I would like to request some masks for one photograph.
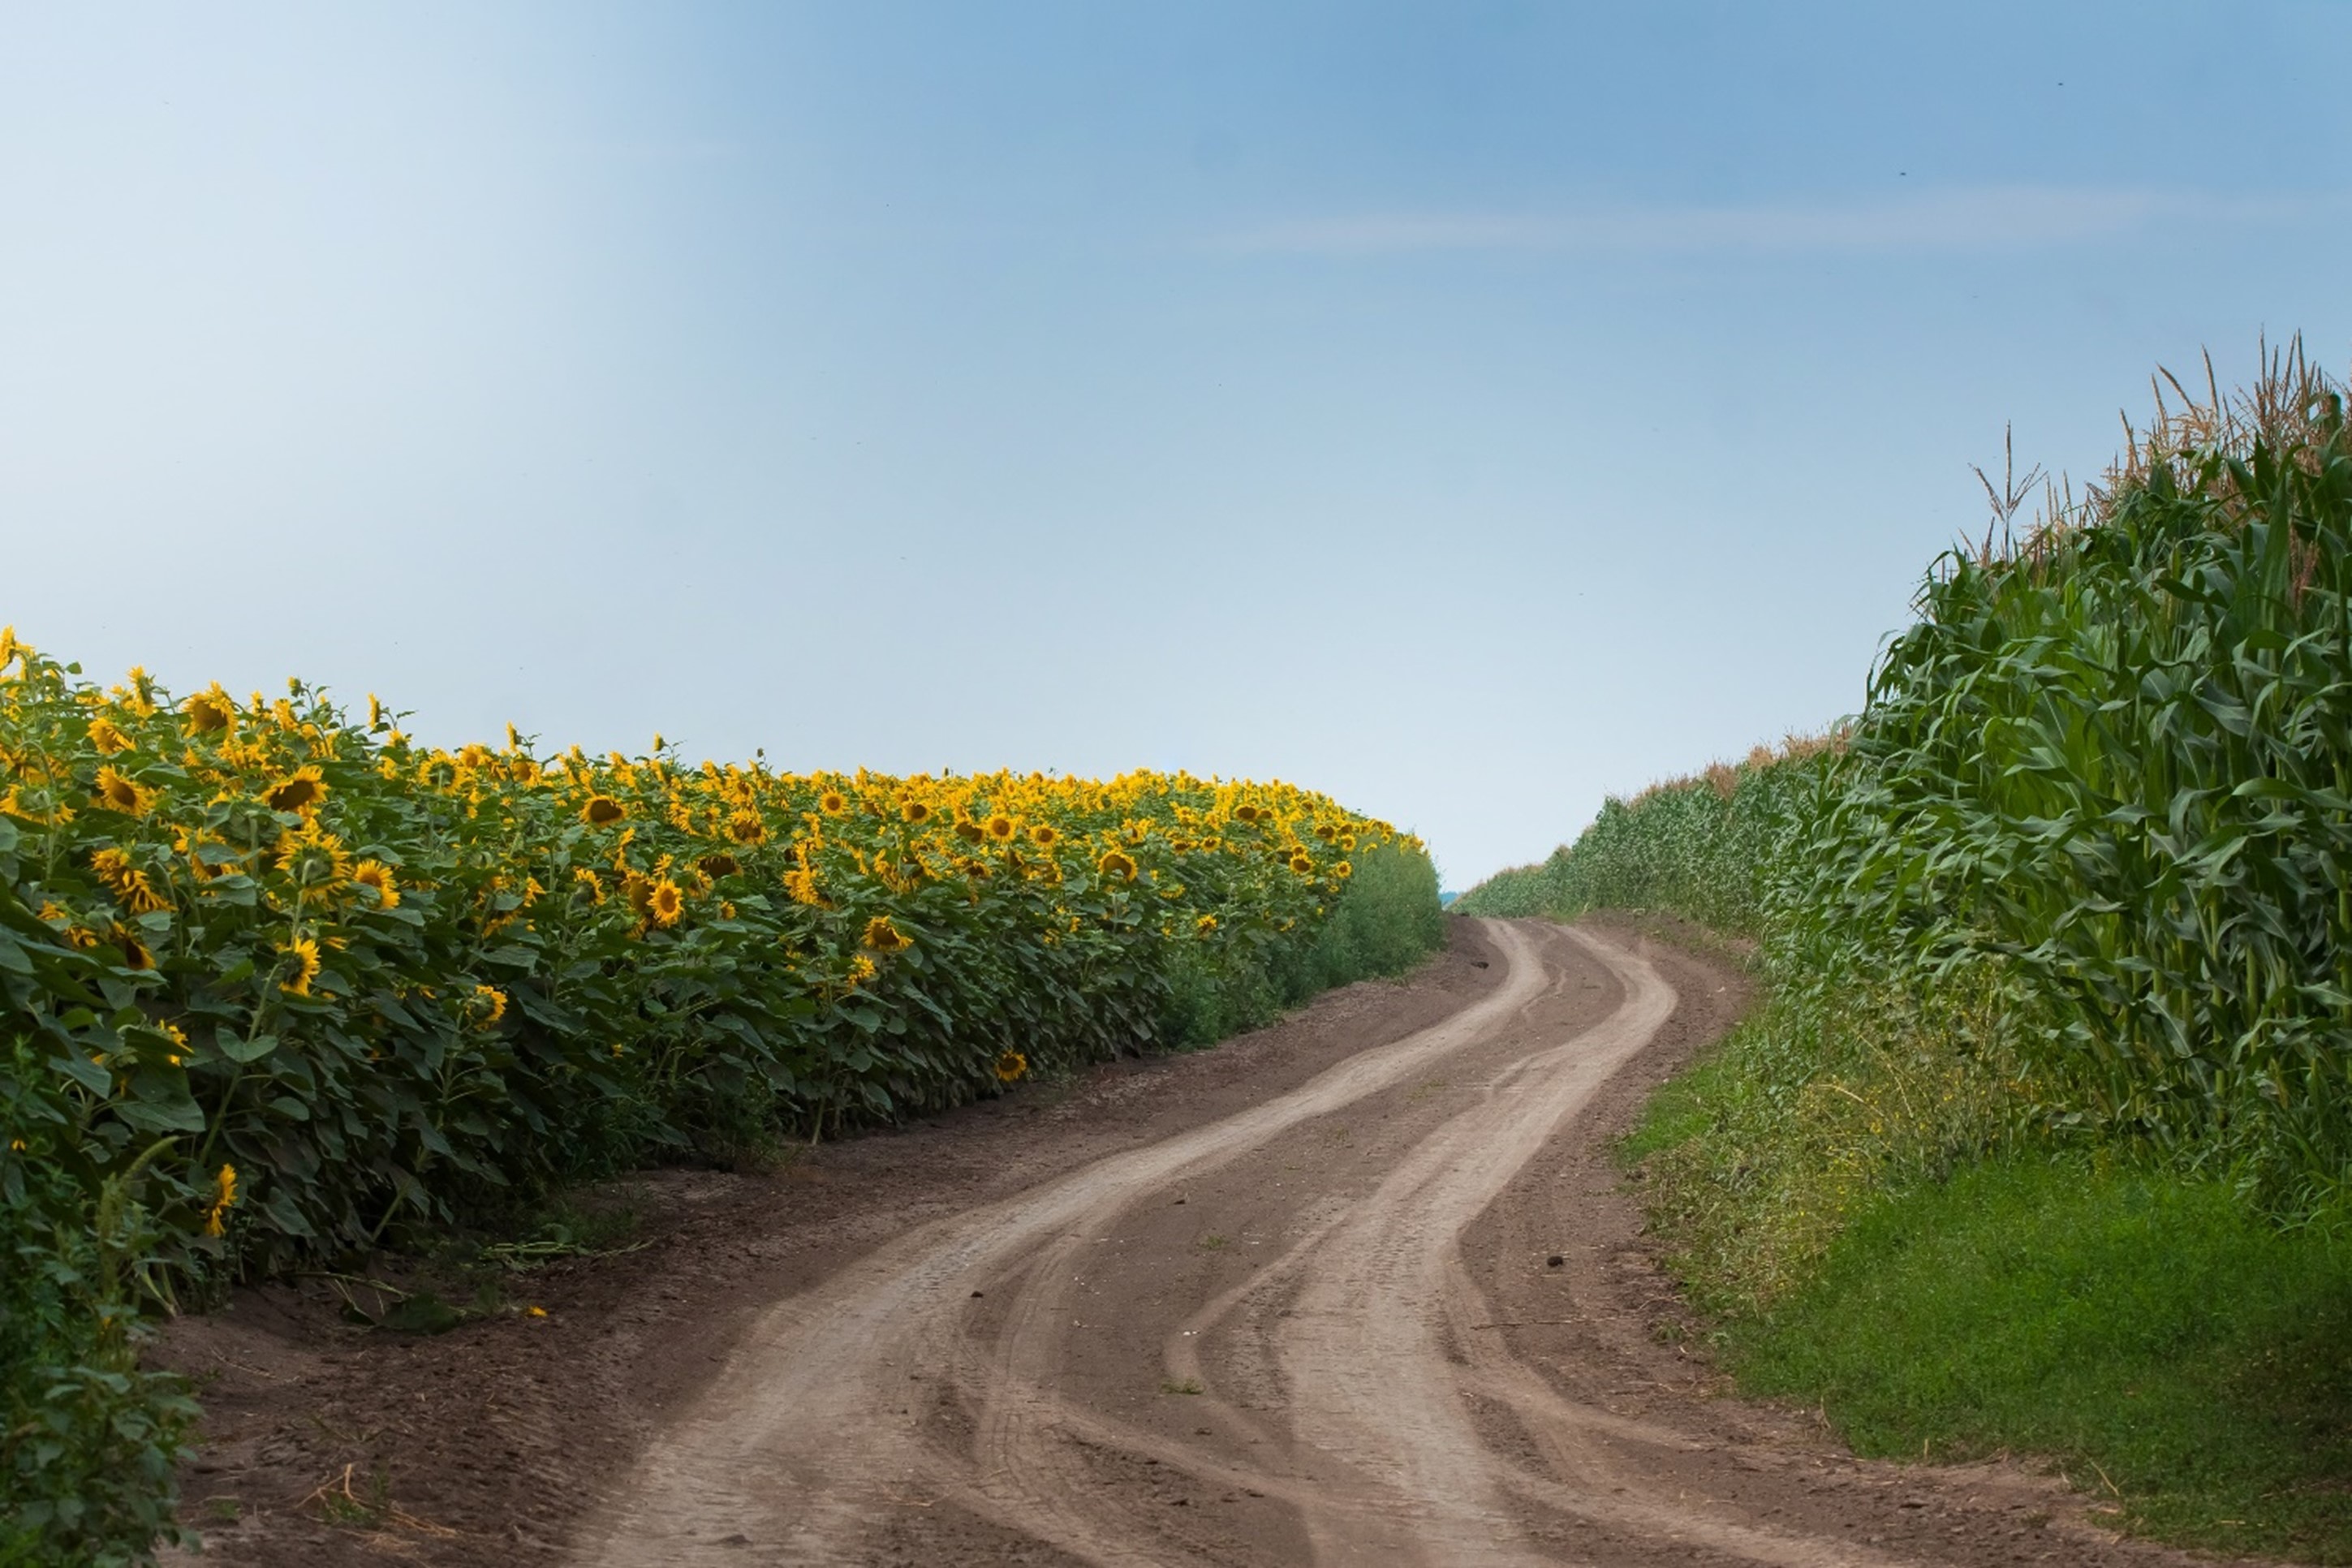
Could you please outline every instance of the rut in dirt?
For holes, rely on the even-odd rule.
[[[1573,1245],[1580,1217],[1506,1192],[1591,1134],[1580,1119],[1677,1010],[1677,988],[1624,940],[1531,922],[1484,922],[1503,973],[1492,991],[1430,1028],[1346,1058],[1302,1086],[1215,1122],[1097,1161],[1012,1197],[922,1225],[773,1308],[745,1335],[708,1392],[654,1443],[627,1483],[577,1536],[576,1561],[602,1568],[709,1563],[1465,1564],[1744,1563],[1802,1568],[2023,1560],[2165,1561],[2105,1538],[2047,1539],[2015,1525],[2016,1481],[1976,1476],[1946,1485],[1925,1514],[1875,1468],[1809,1457],[1783,1430],[1697,1402],[1629,1402],[1621,1384],[1647,1353],[1593,1305],[1601,1257]]]

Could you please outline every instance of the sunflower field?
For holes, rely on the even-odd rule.
[[[419,745],[374,699],[358,714],[297,680],[277,700],[210,689],[177,700],[140,669],[109,690],[0,632],[0,993],[8,1009],[0,1116],[0,1198],[13,1250],[0,1300],[0,1350],[40,1376],[14,1378],[0,1452],[0,1504],[68,1494],[58,1467],[127,1478],[168,1454],[175,1405],[73,1383],[134,1306],[242,1276],[347,1258],[503,1211],[556,1186],[663,1158],[728,1162],[767,1144],[945,1107],[1108,1055],[1204,1043],[1333,983],[1405,966],[1440,940],[1435,874],[1419,840],[1300,788],[1139,772],[1103,782],[1036,775],[782,774],[758,764],[686,763],[658,740],[647,756],[541,755],[510,729],[503,747]],[[95,1340],[61,1341],[77,1311]]]

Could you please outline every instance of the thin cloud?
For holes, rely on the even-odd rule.
[[[2164,223],[2223,224],[2287,220],[2345,210],[2342,195],[2244,197],[2197,192],[2025,186],[1957,189],[1870,202],[1620,207],[1551,214],[1392,213],[1348,216],[1281,223],[1216,237],[1208,247],[1237,254],[1358,256],[1429,252],[1537,252],[1631,255],[1730,252],[1769,254],[1915,252],[2035,247],[2113,238]]]

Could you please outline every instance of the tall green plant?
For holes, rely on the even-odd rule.
[[[1853,745],[1860,765],[1815,840],[1816,898],[1847,928],[1879,934],[1934,964],[1999,954],[2055,1021],[2052,1039],[2100,1121],[2179,1148],[2252,1153],[2266,1169],[2332,1184],[2352,1158],[2352,455],[2338,392],[2296,361],[2277,365],[2253,395],[2160,422],[2137,460],[2086,508],[2007,553],[1954,552],[1922,592],[1920,621],[1886,651]]]

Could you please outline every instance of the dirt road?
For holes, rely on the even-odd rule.
[[[2183,1563],[2096,1529],[2094,1502],[2015,1468],[1901,1467],[1854,1461],[1813,1418],[1735,1402],[1698,1353],[1607,1148],[1652,1088],[1729,1025],[1746,1000],[1739,973],[1625,930],[1455,921],[1448,950],[1408,983],[1352,985],[1275,1026],[1193,1055],[1112,1064],[894,1131],[826,1145],[768,1175],[651,1172],[606,1194],[638,1214],[637,1239],[620,1256],[561,1261],[517,1283],[509,1312],[433,1339],[384,1336],[344,1324],[317,1282],[243,1293],[224,1311],[173,1324],[165,1358],[205,1384],[205,1447],[184,1479],[212,1563],[236,1568],[403,1562],[463,1568],[757,1565],[1732,1563],[1804,1565]]]
[[[709,1563],[1503,1564],[1695,1562],[1864,1566],[1919,1562],[2159,1560],[2054,1521],[2048,1485],[1997,1471],[1912,1473],[1837,1460],[1792,1423],[1717,1402],[1611,1290],[1631,1237],[1575,1198],[1606,1184],[1592,1157],[1603,1089],[1677,1011],[1677,987],[1635,944],[1598,932],[1489,921],[1493,988],[1431,1026],[1355,1055],[1251,1107],[914,1228],[763,1314],[573,1542],[574,1560],[600,1568]],[[1680,984],[1724,989],[1725,979],[1684,960]]]

